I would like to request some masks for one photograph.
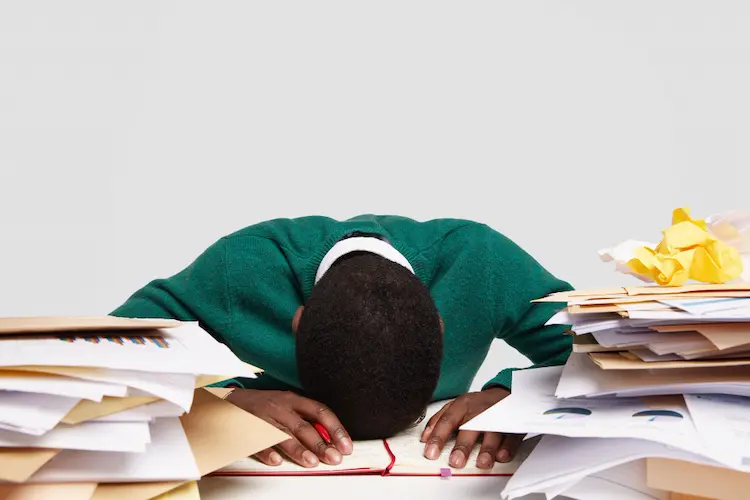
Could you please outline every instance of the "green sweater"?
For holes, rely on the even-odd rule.
[[[568,284],[555,278],[516,244],[487,226],[471,221],[448,219],[419,222],[404,217],[364,215],[343,222],[318,216],[295,219],[280,219],[257,224],[220,239],[183,271],[170,278],[152,281],[111,314],[118,316],[171,318],[187,321],[199,321],[206,330],[229,347],[241,359],[266,371],[256,379],[242,379],[239,383],[246,388],[279,389],[300,388],[296,367],[294,339],[291,326],[294,313],[310,294],[320,262],[329,249],[344,235],[356,231],[381,234],[408,259],[419,279],[429,288],[445,324],[444,353],[439,382],[434,395],[436,400],[454,397],[467,392],[494,339],[500,338],[531,359],[535,366],[563,364],[570,353],[571,343],[562,326],[543,326],[559,306],[549,303],[532,304],[531,300],[556,292],[571,289]],[[487,384],[511,387],[511,368],[505,368]]]

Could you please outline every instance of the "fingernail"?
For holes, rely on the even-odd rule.
[[[480,468],[487,469],[491,468],[493,464],[493,460],[490,453],[486,452],[482,452],[478,457],[477,462],[477,467]]]
[[[438,458],[439,454],[439,450],[437,445],[435,444],[430,444],[427,448],[425,452],[425,458],[432,460],[434,460]]]
[[[449,464],[453,467],[459,468],[463,467],[465,462],[465,458],[464,453],[459,450],[455,450],[450,454]]]
[[[307,450],[303,452],[302,456],[303,460],[307,465],[312,466],[316,466],[320,463],[316,455],[312,452],[308,450]]]
[[[340,442],[340,450],[342,454],[346,455],[350,455],[353,451],[353,442],[348,438],[343,438]]]
[[[325,452],[325,456],[329,463],[333,465],[337,465],[341,463],[342,459],[342,455],[334,448],[328,448]]]
[[[506,462],[510,461],[510,455],[507,449],[501,449],[498,453],[496,459],[497,457],[497,461],[502,462]]]
[[[282,463],[282,458],[280,454],[274,451],[273,451],[269,454],[269,458],[270,462],[274,465],[278,465]]]

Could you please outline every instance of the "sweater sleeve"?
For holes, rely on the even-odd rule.
[[[182,271],[170,278],[154,280],[133,294],[127,301],[112,312],[113,316],[141,318],[157,318],[174,319],[182,321],[196,321],[217,340],[224,342],[220,334],[231,321],[231,305],[228,290],[226,262],[226,252],[224,240],[219,240]],[[220,387],[236,386],[242,387],[241,382],[235,378],[213,385]]]
[[[561,306],[555,303],[532,303],[531,301],[555,292],[571,290],[572,288],[568,283],[553,276],[525,251],[503,235],[491,230],[488,234],[488,255],[489,301],[492,308],[492,319],[497,338],[501,339],[531,360],[534,367],[554,366],[564,364],[571,352],[572,338],[564,333],[568,327],[564,325],[544,325]],[[501,371],[483,387],[500,386],[511,390],[512,372],[517,368],[509,368]]]

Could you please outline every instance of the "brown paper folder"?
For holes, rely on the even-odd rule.
[[[97,486],[97,483],[48,483],[42,484],[4,485],[0,484],[0,500],[90,500]]]
[[[61,450],[26,448],[0,448],[0,481],[17,482],[24,482],[45,464],[55,456]]]
[[[200,500],[200,494],[197,481],[191,481],[160,495],[154,498],[153,500]]]
[[[647,483],[649,487],[662,490],[722,500],[747,500],[750,495],[750,473],[723,468],[683,461],[659,458],[648,458],[647,463]]]
[[[706,360],[684,361],[663,361],[647,362],[640,360],[627,359],[618,353],[602,352],[593,352],[588,355],[601,369],[608,370],[639,370],[672,369],[709,368],[724,367],[737,367],[750,366],[750,359],[741,358],[737,359],[720,359]]]

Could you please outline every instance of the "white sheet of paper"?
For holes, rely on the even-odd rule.
[[[45,375],[32,372],[25,374],[20,373],[12,376],[0,376],[0,390],[55,395],[101,402],[103,396],[124,397],[127,393],[127,387],[123,385],[82,380],[74,378]]]
[[[200,475],[186,436],[178,418],[162,418],[155,421],[151,427],[151,442],[144,453],[130,453],[79,451],[62,451],[29,480],[35,482],[120,482],[161,481],[198,480]]]
[[[547,499],[551,500],[561,495],[565,498],[576,500],[599,500],[603,498],[615,500],[669,500],[670,493],[649,488],[646,483],[646,462],[644,458],[613,467],[567,483],[560,483],[539,492],[544,494]]]
[[[676,354],[671,354],[659,355],[651,351],[646,349],[642,350],[637,349],[628,351],[643,361],[648,362],[678,361],[682,360],[683,358]]]
[[[179,405],[184,411],[188,411],[192,403],[196,380],[196,374],[170,373],[152,373],[144,371],[107,369],[89,371],[75,375],[81,379],[119,384],[132,388],[127,395],[132,396],[145,395],[156,396]],[[137,389],[140,393],[132,389]]]
[[[0,429],[0,447],[24,447],[62,449],[123,452],[143,452],[150,441],[149,426],[148,422],[106,423],[85,422],[74,426],[61,424],[42,436],[32,436]]]
[[[750,383],[716,382],[709,380],[691,383],[674,383],[678,374],[676,370],[628,370],[624,377],[621,370],[602,370],[584,353],[572,353],[565,364],[555,395],[560,398],[601,397],[618,395],[631,397],[649,395],[719,393],[750,396]],[[672,382],[665,381],[672,378]]]
[[[650,330],[643,333],[638,333],[620,330],[605,330],[591,333],[599,344],[606,347],[624,347],[648,344],[656,345],[662,343],[683,343],[691,345],[697,345],[697,348],[705,347],[710,348],[714,346],[702,335],[696,332],[680,332],[660,333]]]
[[[91,421],[104,422],[153,421],[155,418],[174,417],[180,417],[185,413],[182,408],[168,401],[157,401],[146,405],[98,418]]]
[[[711,456],[731,467],[737,468],[750,465],[750,399],[736,396],[718,395],[685,395],[685,399],[701,439],[705,446],[714,448],[716,454]]]
[[[646,484],[646,465],[645,458],[619,465],[584,478],[563,491],[563,496],[575,500],[600,500],[604,498],[608,500],[669,500],[671,493],[650,488]]]
[[[573,437],[619,438],[644,439],[654,441],[695,453],[705,453],[686,407],[682,404],[651,407],[639,398],[581,399],[560,399],[553,396],[563,367],[546,367],[513,372],[513,382],[533,378],[534,384],[522,381],[523,391],[516,390],[509,396],[463,425],[460,429],[488,432],[519,434],[530,433],[549,434]]]
[[[744,310],[746,313],[750,307],[750,299],[746,298],[718,298],[691,299],[687,300],[661,300],[660,302],[671,307],[681,309],[688,313],[695,315],[701,315],[709,313],[723,312],[739,310]]]
[[[649,457],[671,458],[715,465],[716,462],[654,442],[636,439],[624,439],[572,438],[551,435],[542,437],[540,442],[509,481],[502,493],[503,498],[518,498],[531,493],[545,491],[558,485],[570,485],[590,476],[619,465]]]
[[[720,311],[709,313],[705,313],[698,315],[680,311],[633,311],[629,313],[630,319],[662,320],[701,321],[750,321],[750,310],[746,309],[736,309],[738,310]]]
[[[5,391],[0,391],[0,428],[21,433],[39,436],[54,428],[71,409],[78,403],[81,399],[52,395]]]
[[[175,328],[161,330],[161,338],[167,343],[166,347],[154,337],[93,337],[96,341],[91,343],[82,338],[67,340],[52,336],[44,338],[17,338],[1,340],[3,348],[0,352],[0,366],[8,367],[26,365],[79,366],[166,373],[221,375],[254,378],[255,374],[252,367],[240,361],[227,346],[216,341],[196,323],[188,323]]]

